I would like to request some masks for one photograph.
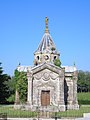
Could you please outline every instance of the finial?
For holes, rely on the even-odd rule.
[[[22,64],[19,62],[18,66],[20,66]]]
[[[49,32],[48,29],[48,17],[46,17],[45,20],[46,27],[45,32],[48,33]]]
[[[76,63],[74,61],[74,66],[76,66]]]

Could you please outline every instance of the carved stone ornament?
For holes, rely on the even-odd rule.
[[[48,57],[50,56],[46,55],[44,56],[45,60],[48,60],[50,58]]]
[[[50,75],[51,79],[55,80],[55,79],[59,77],[51,72]]]
[[[50,76],[48,72],[45,72],[43,75],[42,79],[46,81],[50,79]]]
[[[40,80],[42,76],[42,74],[38,73],[40,74],[35,75],[35,78],[38,80]]]

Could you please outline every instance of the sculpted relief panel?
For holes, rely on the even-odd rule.
[[[47,69],[46,69],[40,72],[35,74],[34,77],[36,80],[40,80],[41,78],[46,81],[49,80],[50,80],[50,78],[53,80],[57,80],[55,79],[59,77],[59,75]]]
[[[49,90],[50,92],[50,104],[54,104],[54,106],[57,102],[58,93],[59,79],[59,75],[55,73],[54,73],[51,71],[47,69],[46,69],[42,71],[38,73],[37,72],[34,76],[33,85],[33,98],[34,104],[36,104],[37,106],[39,100],[39,105],[41,105],[41,94],[42,90]],[[36,99],[38,96],[38,100]]]

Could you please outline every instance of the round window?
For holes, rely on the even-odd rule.
[[[45,60],[48,60],[49,58],[49,56],[47,55],[45,55]]]

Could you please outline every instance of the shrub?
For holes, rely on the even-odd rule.
[[[55,65],[59,67],[61,66],[61,62],[58,57],[56,60],[55,58],[54,65]]]

